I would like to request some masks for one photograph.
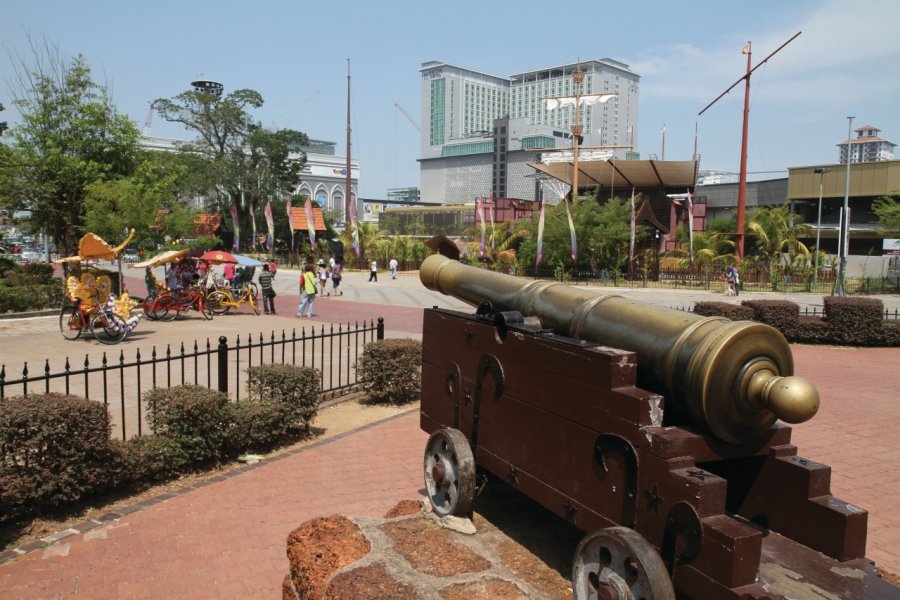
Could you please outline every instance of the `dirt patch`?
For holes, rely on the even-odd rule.
[[[118,512],[123,509],[166,493],[177,494],[211,478],[241,467],[242,463],[235,462],[215,467],[200,473],[185,475],[175,480],[136,491],[132,489],[117,490],[108,494],[93,497],[63,513],[20,522],[0,524],[0,549],[5,550],[23,546],[88,521],[96,520],[105,515]],[[393,405],[364,403],[359,395],[349,398],[343,398],[326,404],[319,412],[313,423],[309,437],[291,445],[270,452],[265,458],[275,458],[292,450],[325,440],[403,413],[418,407],[417,402],[399,406]]]

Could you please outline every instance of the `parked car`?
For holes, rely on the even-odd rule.
[[[129,248],[124,250],[122,254],[123,262],[128,263],[132,263],[139,262],[139,255],[137,251]]]

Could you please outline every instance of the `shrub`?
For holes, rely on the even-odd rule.
[[[0,287],[0,314],[7,312],[20,312],[52,308],[59,308],[63,305],[65,298],[65,292],[61,283],[59,284],[19,286],[6,286]]]
[[[147,406],[148,421],[158,435],[167,436],[177,443],[186,456],[188,466],[221,458],[225,450],[229,426],[227,409],[228,397],[223,393],[194,385],[183,385],[170,388],[156,388],[145,393],[143,399]]]
[[[693,312],[703,316],[720,316],[728,318],[732,320],[752,320],[755,312],[749,307],[723,302],[697,302],[694,306]]]
[[[745,300],[741,304],[754,310],[753,320],[769,325],[778,330],[790,341],[794,341],[797,337],[797,330],[799,319],[799,306],[793,302],[781,300]]]
[[[873,345],[882,336],[884,327],[883,312],[883,304],[880,300],[872,298],[825,296],[824,301],[825,320],[830,324],[832,338],[835,342],[865,345]]]
[[[21,517],[50,508],[54,508],[116,485],[123,470],[123,457],[110,439],[111,428],[104,404],[69,395],[51,393],[43,395],[17,396],[0,403],[0,515],[0,519]]]
[[[893,321],[886,321],[876,343],[880,346],[891,347],[900,347],[900,321],[895,320]]]
[[[799,316],[795,331],[795,339],[793,341],[804,343],[817,344],[829,343],[831,340],[831,330],[829,324],[820,317],[814,316]]]
[[[0,278],[6,278],[11,276],[21,268],[17,263],[10,259],[4,257],[0,257]]]
[[[132,481],[140,483],[145,482],[149,483],[167,481],[177,477],[189,467],[188,457],[175,438],[163,435],[146,435],[132,438],[121,444],[128,478]]]
[[[286,439],[291,432],[296,430],[296,420],[293,416],[292,408],[286,404],[275,402],[265,402],[249,401],[229,404],[227,411],[229,416],[228,450],[233,455],[243,452],[262,452],[270,449]]]
[[[421,342],[408,338],[400,339],[380,340],[366,345],[361,356],[356,365],[358,379],[364,391],[368,392],[370,399],[377,402],[390,401],[401,403],[416,398],[421,388],[421,363],[422,351]]]
[[[23,266],[21,269],[11,275],[9,279],[11,285],[49,285],[54,283],[53,273],[55,268],[51,265],[46,263],[32,263]],[[57,279],[55,284],[62,285],[61,281]]]
[[[286,415],[289,420],[289,426],[300,422],[308,431],[309,423],[315,416],[318,410],[321,391],[319,370],[309,367],[300,367],[283,364],[267,364],[248,368],[247,388],[252,400],[259,402],[272,402],[284,405],[287,409]]]

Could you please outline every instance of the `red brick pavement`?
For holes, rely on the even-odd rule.
[[[792,346],[796,373],[811,379],[820,391],[821,405],[819,412],[811,421],[793,427],[792,442],[797,446],[801,456],[829,465],[832,470],[832,494],[869,510],[867,554],[878,566],[900,576],[900,443],[900,349]]]
[[[417,499],[421,486],[421,456],[426,438],[418,426],[418,413],[412,412],[357,432],[303,450],[290,457],[263,464],[232,477],[188,492],[83,533],[71,536],[43,550],[35,551],[0,566],[0,598],[279,598],[281,582],[287,568],[285,542],[287,534],[306,519],[338,513],[380,517],[401,499]]]
[[[0,599],[64,597],[105,598],[248,598],[277,597],[286,567],[284,540],[289,531],[308,518],[336,513],[379,516],[401,499],[417,497],[421,484],[421,454],[426,436],[419,430],[417,414],[410,414],[325,443],[130,514],[85,533],[72,535],[45,549],[32,552],[0,566]],[[867,555],[885,570],[900,575],[900,516],[897,511],[900,492],[900,349],[887,349],[793,346],[797,374],[810,378],[822,394],[822,409],[814,420],[794,427],[793,441],[799,448],[800,455],[832,466],[832,494],[869,510]],[[342,303],[339,299],[317,299],[314,321],[347,322],[361,314],[384,315],[390,331],[420,334],[422,309],[383,304]],[[280,315],[297,323],[310,322],[294,318],[297,296],[281,293],[276,301]]]

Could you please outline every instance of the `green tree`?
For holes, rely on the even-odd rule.
[[[571,255],[570,232],[564,202],[546,209],[542,261],[543,265],[562,265],[566,268],[596,273],[605,268],[616,274],[627,263],[630,232],[630,204],[616,197],[600,205],[594,198],[587,198],[571,204],[572,217],[576,232],[578,265],[572,265]],[[519,247],[519,265],[527,269],[533,267],[536,251],[538,218],[532,221],[528,237],[523,239]],[[642,227],[636,233],[638,238],[647,234]]]
[[[21,123],[9,131],[11,145],[0,162],[0,196],[8,208],[32,210],[32,227],[45,230],[63,254],[75,254],[83,223],[87,190],[93,184],[131,174],[139,161],[138,131],[130,120],[116,111],[105,87],[95,83],[83,57],[64,58],[45,41],[42,45],[32,43],[33,65],[22,61],[15,65],[14,103],[21,113]]]
[[[99,181],[88,186],[85,201],[84,230],[93,232],[107,239],[115,239],[124,230],[131,228],[136,230],[133,244],[140,247],[151,249],[166,238],[177,239],[187,236],[193,230],[196,211],[189,208],[181,199],[192,191],[189,175],[190,166],[177,154],[148,152],[133,174],[127,177],[109,181]]]
[[[219,212],[230,216],[233,206],[239,216],[238,223],[232,223],[236,236],[243,241],[250,238],[242,234],[242,220],[260,233],[266,231],[264,222],[257,228],[258,212],[268,200],[283,197],[300,182],[299,176],[305,162],[305,154],[298,159],[290,156],[308,141],[306,134],[292,130],[266,131],[252,116],[249,110],[263,106],[263,98],[256,90],[238,89],[221,98],[205,91],[189,90],[171,99],[159,99],[153,104],[161,117],[168,121],[180,123],[198,136],[194,141],[183,148],[185,153],[199,155],[204,158],[204,178],[209,189],[213,192]],[[283,217],[276,217],[276,222],[286,218],[282,210]]]
[[[786,267],[798,267],[798,256],[805,260],[805,264],[809,263],[810,252],[798,238],[808,237],[811,231],[811,226],[799,223],[799,219],[793,217],[788,203],[781,206],[765,207],[756,210],[750,217],[748,228],[753,237],[753,253],[759,256],[766,265],[773,289],[777,289],[781,274],[786,271]]]
[[[895,192],[877,199],[872,203],[872,210],[877,218],[878,229],[883,233],[888,234],[900,234],[900,201],[898,201],[898,193]]]
[[[370,222],[358,221],[359,256],[370,258],[384,258],[378,255],[377,243],[386,236],[384,231],[379,230],[376,224]],[[352,234],[351,227],[347,226],[341,234],[340,238],[344,245],[345,251],[345,256],[354,256],[352,242]]]

